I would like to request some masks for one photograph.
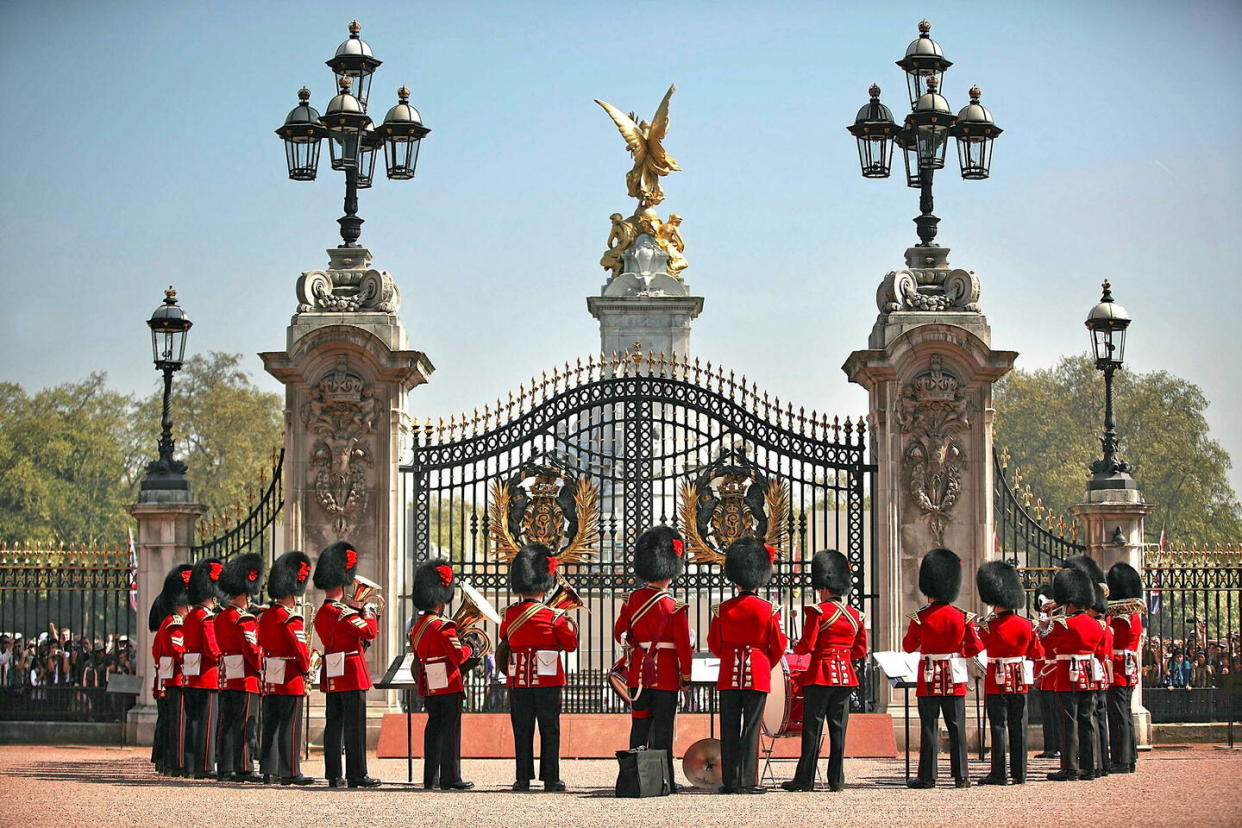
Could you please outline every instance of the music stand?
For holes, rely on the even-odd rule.
[[[142,692],[143,682],[143,676],[114,673],[109,676],[105,691],[109,694],[132,695],[137,696]],[[128,711],[122,718],[121,737],[121,746],[126,747],[126,732],[125,721]]]
[[[917,671],[920,658],[919,653],[908,653],[896,651],[872,652],[872,659],[889,681],[891,687],[903,689],[905,748],[904,746],[905,783],[910,782],[910,720],[909,689],[917,686]]]
[[[412,754],[413,734],[412,717],[413,699],[418,684],[412,670],[414,655],[408,652],[394,658],[381,679],[373,685],[378,689],[395,689],[404,691],[406,712],[407,730],[407,783],[413,784],[413,758]]]

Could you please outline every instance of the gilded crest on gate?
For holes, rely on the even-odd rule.
[[[695,563],[723,564],[725,549],[737,539],[747,536],[757,537],[780,551],[785,544],[789,511],[789,493],[786,486],[772,481],[740,451],[730,449],[701,470],[694,479],[683,484],[681,492],[680,522]]]
[[[590,480],[580,476],[568,463],[550,455],[533,458],[522,465],[508,481],[497,480],[492,483],[489,510],[489,535],[495,547],[495,557],[502,562],[509,563],[524,544],[541,543],[556,552],[562,563],[578,563],[588,561],[594,556],[599,537],[599,490]]]

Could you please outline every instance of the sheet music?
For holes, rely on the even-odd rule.
[[[920,653],[908,653],[897,651],[872,652],[877,664],[887,677],[892,681],[916,682],[920,658]]]
[[[695,657],[691,664],[691,683],[715,683],[718,679],[720,667],[720,659],[713,657]]]

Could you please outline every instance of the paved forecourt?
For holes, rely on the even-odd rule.
[[[563,794],[516,794],[506,791],[512,777],[512,760],[465,760],[463,774],[479,786],[472,792],[432,792],[396,783],[376,790],[329,790],[324,784],[302,789],[167,779],[154,775],[142,748],[4,746],[0,748],[0,813],[29,826],[251,824],[278,826],[334,825],[555,826],[790,825],[1029,825],[1065,822],[1111,825],[1239,825],[1242,821],[1242,752],[1198,747],[1182,749],[1161,748],[1142,756],[1138,773],[1079,783],[1032,782],[1022,787],[920,790],[902,788],[902,763],[894,760],[847,760],[847,789],[839,794],[771,791],[762,796],[721,796],[697,792],[660,799],[626,800],[612,797],[615,763],[607,760],[563,760],[562,769],[570,790]],[[405,778],[405,760],[372,760],[371,772],[387,782]],[[1042,778],[1054,763],[1032,759],[1031,776]],[[322,760],[316,756],[303,766],[306,772],[322,777]],[[986,773],[986,765],[972,760],[972,778]]]

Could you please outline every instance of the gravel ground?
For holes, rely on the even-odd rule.
[[[396,781],[405,779],[405,760],[371,760],[370,771],[387,782],[378,790],[329,790],[323,785],[300,789],[166,779],[154,775],[141,748],[2,746],[0,756],[0,825],[19,814],[21,825],[165,825],[192,824],[306,826],[311,824],[485,826],[728,825],[1024,825],[1041,824],[1242,825],[1242,751],[1213,750],[1210,746],[1158,749],[1141,757],[1138,773],[1083,783],[1056,783],[1041,781],[1054,762],[1032,759],[1030,777],[1041,780],[1021,787],[918,791],[903,788],[903,763],[891,760],[847,760],[847,789],[839,794],[772,791],[765,795],[724,797],[698,792],[660,799],[618,800],[611,793],[616,763],[600,760],[565,760],[561,769],[570,791],[559,795],[511,793],[512,763],[507,760],[465,760],[463,773],[479,787],[470,793],[428,792]],[[314,756],[303,771],[322,777],[322,760]],[[972,777],[986,773],[985,763],[972,762]],[[789,774],[793,766],[783,763],[778,772]],[[1188,813],[1187,793],[1195,805]]]

